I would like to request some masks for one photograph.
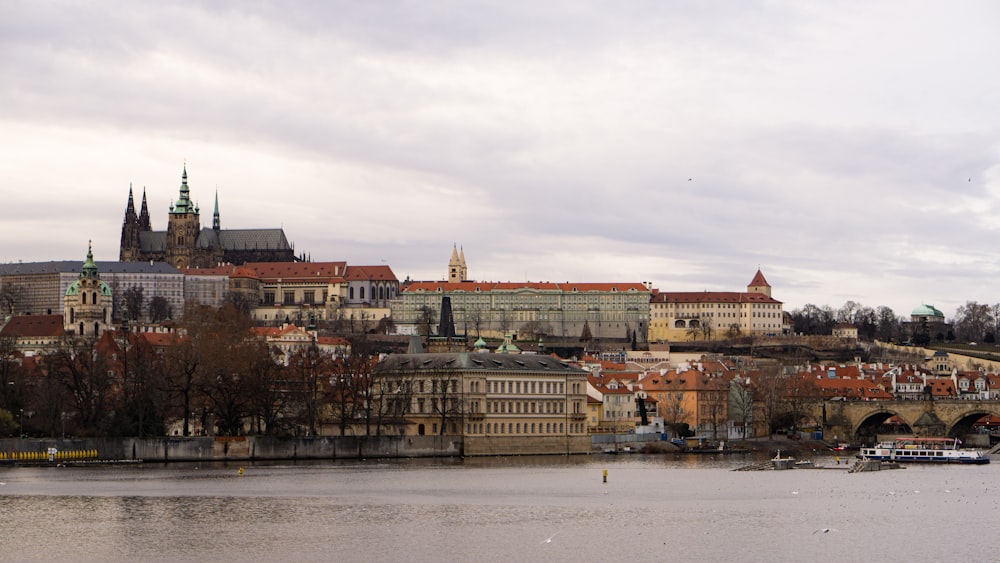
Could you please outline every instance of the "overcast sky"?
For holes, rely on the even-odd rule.
[[[950,317],[965,300],[999,303],[997,250],[1000,246],[1000,72],[1000,2],[511,1],[255,2],[60,2],[0,1],[0,124],[3,262],[82,259],[92,238],[97,259],[116,260],[128,189],[147,193],[154,229],[163,230],[185,161],[204,226],[210,226],[214,193],[218,190],[223,228],[283,227],[290,241],[314,260],[390,265],[399,278],[442,280],[454,243],[464,247],[471,278],[486,281],[647,281],[664,291],[743,290],[759,266],[788,311],[810,303],[838,308],[848,299],[906,314],[919,303],[934,304]]]

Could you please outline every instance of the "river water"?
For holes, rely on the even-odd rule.
[[[815,461],[832,469],[743,472],[731,471],[752,461],[744,456],[582,456],[248,465],[196,464],[79,468],[0,468],[0,559],[7,561],[570,561],[997,561],[1000,557],[994,531],[1000,511],[1000,464],[981,466],[910,466],[902,470],[850,474],[830,456]]]

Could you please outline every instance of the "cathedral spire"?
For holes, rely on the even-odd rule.
[[[182,179],[179,198],[174,206],[173,205],[172,213],[179,214],[185,214],[193,212],[197,213],[190,199],[190,190],[188,184],[188,178],[186,170],[186,164],[185,162],[182,174]]]
[[[129,192],[126,212],[125,215],[125,220],[127,224],[130,220],[135,220],[136,216],[133,195],[133,189],[131,181],[130,183]]]
[[[213,230],[217,231],[217,232],[221,230],[221,223],[219,211],[218,195],[218,191],[216,189],[215,196],[214,208],[213,219]]]
[[[139,216],[139,222],[140,230],[147,231],[151,231],[151,227],[150,216],[148,211],[147,202],[146,191],[144,186],[140,213]]]

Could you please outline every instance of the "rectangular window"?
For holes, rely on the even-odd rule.
[[[284,294],[283,300],[283,304],[294,304],[295,300],[294,297],[294,291],[285,291]]]
[[[311,304],[315,302],[315,292],[313,291],[306,291],[305,290],[303,299],[304,303]]]
[[[275,295],[273,291],[265,291],[264,294],[263,301],[265,305],[273,305],[275,302]]]

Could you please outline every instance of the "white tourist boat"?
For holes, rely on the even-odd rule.
[[[857,457],[861,459],[885,461],[908,462],[951,463],[987,464],[991,461],[986,451],[961,448],[961,441],[956,438],[898,438],[892,441],[882,442],[873,447],[862,447]]]

